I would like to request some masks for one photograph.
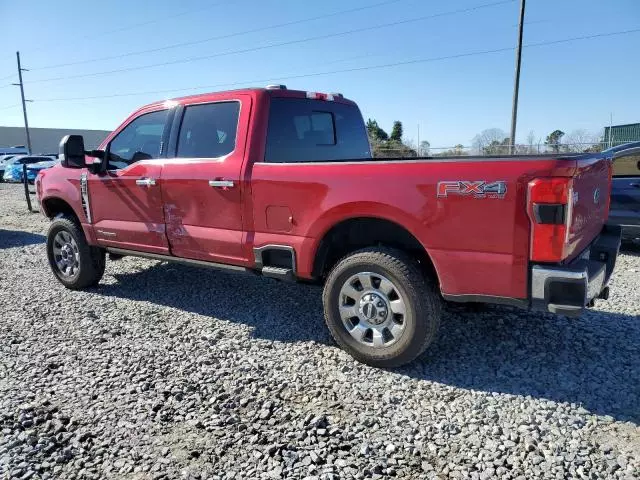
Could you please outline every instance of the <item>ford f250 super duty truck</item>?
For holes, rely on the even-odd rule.
[[[357,105],[340,95],[287,90],[284,85],[191,96],[147,105],[131,115],[96,150],[85,152],[82,136],[66,136],[61,143],[62,165],[40,172],[35,186],[42,211],[51,221],[47,243],[48,261],[57,279],[68,288],[80,289],[98,284],[104,272],[106,252],[113,258],[132,256],[251,272],[279,279],[324,283],[323,300],[326,323],[337,343],[359,360],[377,366],[395,366],[414,360],[433,340],[439,325],[441,302],[446,301],[497,303],[573,316],[609,294],[607,285],[617,257],[620,241],[620,228],[604,226],[608,214],[612,164],[603,154],[397,159],[372,158],[365,125]]]

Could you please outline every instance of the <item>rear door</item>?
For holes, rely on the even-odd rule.
[[[251,105],[251,95],[235,94],[231,97],[204,103],[186,105],[176,115],[170,143],[172,150],[162,172],[162,189],[168,238],[172,254],[180,257],[215,262],[243,265],[247,264],[248,258],[243,248],[243,230],[242,199],[248,184],[242,174]]]
[[[108,144],[109,159],[106,173],[95,174],[87,173],[89,203],[95,235],[99,245],[153,253],[165,254],[169,251],[166,235],[160,181],[162,166],[160,159],[163,136],[167,127],[168,109],[143,112],[122,128]]]
[[[613,177],[611,197],[611,209],[609,219],[610,223],[621,225],[629,230],[635,229],[636,231],[640,230],[640,151],[631,151],[624,153],[614,159],[613,170]]]

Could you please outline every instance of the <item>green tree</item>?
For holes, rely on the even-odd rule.
[[[558,153],[560,152],[560,144],[562,137],[566,134],[560,130],[555,130],[546,137],[545,144],[552,148],[553,152]]]
[[[379,142],[388,140],[389,137],[387,133],[378,125],[377,121],[372,119],[368,119],[366,126],[370,139],[375,142],[377,141]]]
[[[393,141],[400,142],[402,141],[403,131],[402,121],[395,121],[394,122],[391,134],[389,138]]]

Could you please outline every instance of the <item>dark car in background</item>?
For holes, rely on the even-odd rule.
[[[613,173],[610,211],[608,223],[622,226],[623,240],[636,242],[640,242],[640,142],[634,142],[611,148],[606,152],[612,152],[613,162]]]

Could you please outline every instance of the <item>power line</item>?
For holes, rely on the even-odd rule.
[[[333,12],[297,20],[265,26],[238,32],[223,35],[215,36],[193,41],[177,43],[155,48],[148,49],[129,52],[121,54],[58,64],[49,65],[33,68],[30,70],[40,70],[91,63],[102,61],[122,58],[149,53],[153,53],[166,50],[205,43],[217,40],[230,38],[263,31],[285,27],[327,18],[340,15],[361,11],[404,1],[405,0],[387,0],[375,4]]]
[[[12,104],[14,105],[3,106],[5,107],[0,107],[0,110],[4,110],[14,108],[19,106],[22,104]]]
[[[514,47],[499,48],[467,52],[451,55],[417,59],[376,65],[302,74],[285,75],[274,77],[211,85],[198,86],[183,88],[149,91],[82,97],[71,97],[43,99],[38,99],[37,102],[48,102],[101,99],[164,93],[179,92],[209,88],[228,87],[242,85],[272,82],[276,81],[298,79],[342,73],[347,73],[395,67],[415,64],[432,62],[512,51],[515,51]],[[597,38],[615,36],[640,32],[640,28],[628,30],[588,35],[535,43],[525,44],[522,48],[532,48]]]
[[[142,22],[105,31],[99,31],[99,35],[102,36],[129,30],[143,26],[162,22],[166,22],[175,18],[193,13],[199,12],[213,8],[213,7],[229,3],[226,1],[221,1],[219,2],[207,5],[201,8],[185,10],[176,14]],[[74,41],[95,37],[95,32],[81,37],[72,39]],[[49,47],[68,43],[68,41],[63,41],[61,42],[57,42],[52,45],[48,44],[44,46]],[[43,48],[32,50],[33,52],[41,51]],[[54,68],[52,67],[39,67],[42,68]]]
[[[444,12],[392,22],[365,27],[334,33],[283,42],[238,50],[182,59],[139,66],[82,74],[33,80],[27,83],[39,83],[72,79],[75,78],[84,78],[145,69],[149,68],[187,63],[224,56],[251,52],[284,46],[298,44],[318,40],[338,37],[373,30],[406,24],[444,16],[470,12],[481,9],[514,2],[516,0],[501,0],[501,1],[479,5],[478,6]]]

